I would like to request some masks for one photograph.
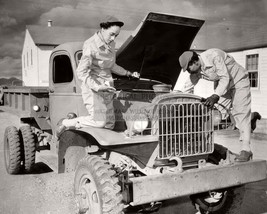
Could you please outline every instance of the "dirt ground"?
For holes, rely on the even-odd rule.
[[[34,168],[33,173],[25,175],[8,175],[4,167],[3,148],[3,141],[4,131],[7,126],[12,125],[19,126],[19,121],[16,116],[0,111],[0,122],[1,120],[0,132],[0,213],[7,214],[72,214],[76,213],[75,204],[73,194],[73,180],[74,174],[58,174],[54,172],[47,166],[43,163],[36,160],[37,162]],[[246,185],[246,194],[239,214],[260,214],[267,213],[267,180]],[[197,212],[192,205],[188,197],[184,197],[169,201],[164,203],[162,209],[155,213],[168,214],[193,214]],[[253,137],[254,141],[253,148],[255,152],[253,156],[257,159],[261,158],[267,160],[267,142],[266,135],[254,134]],[[238,150],[238,145],[233,143],[233,140],[239,138],[236,133],[230,134],[222,141],[234,151]]]
[[[4,166],[3,139],[5,127],[9,125],[19,126],[19,121],[17,117],[13,115],[4,112],[0,112],[0,119],[1,123],[0,132],[1,139],[0,162],[0,173],[1,171],[0,180],[0,213],[11,214],[71,214],[75,213],[75,206],[73,198],[73,174],[57,174],[52,172],[50,168],[41,162],[37,162],[31,174],[19,175],[8,175]]]

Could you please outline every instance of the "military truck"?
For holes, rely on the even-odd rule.
[[[22,124],[19,128],[12,126],[6,128],[4,138],[5,162],[7,172],[11,174],[30,173],[37,154],[50,168],[59,173],[75,173],[74,184],[74,193],[77,201],[79,213],[87,213],[91,214],[100,213],[125,213],[131,208],[140,206],[141,212],[151,212],[159,209],[162,201],[189,195],[193,202],[201,213],[225,213],[233,207],[237,207],[236,190],[240,190],[244,184],[261,180],[266,178],[266,161],[260,160],[253,160],[242,163],[235,162],[230,151],[216,143],[214,125],[218,123],[220,112],[216,109],[211,109],[202,104],[200,96],[173,91],[173,89],[181,70],[178,59],[183,52],[189,49],[196,35],[205,21],[171,15],[150,12],[117,52],[117,63],[129,71],[140,71],[140,80],[113,75],[116,91],[114,102],[116,124],[113,130],[93,127],[73,128],[65,130],[58,138],[55,133],[59,122],[70,113],[79,116],[86,116],[87,112],[82,100],[80,84],[75,71],[82,54],[82,42],[61,44],[52,51],[50,62],[49,87],[9,87],[2,89],[3,93],[4,104],[1,108],[19,115]]]

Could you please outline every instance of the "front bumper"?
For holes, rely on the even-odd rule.
[[[128,179],[132,182],[133,194],[133,200],[131,203],[132,206],[148,203],[155,201],[160,201],[183,196],[219,189],[230,187],[266,179],[267,166],[265,160],[254,160],[249,162],[235,163],[227,165],[221,165],[211,166],[199,169],[193,169],[182,172],[168,173],[164,174],[132,178]]]

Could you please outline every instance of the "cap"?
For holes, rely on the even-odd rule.
[[[188,67],[188,65],[193,55],[193,52],[191,51],[186,51],[179,57],[179,61],[181,68],[182,66],[183,71],[186,71]]]
[[[109,16],[107,16],[100,22],[103,23],[118,23],[121,27],[125,24],[117,18],[113,16],[107,15]]]

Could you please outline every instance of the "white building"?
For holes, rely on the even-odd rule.
[[[66,27],[52,26],[52,21],[48,21],[48,26],[30,25],[26,26],[26,30],[25,37],[22,54],[22,79],[25,86],[48,86],[49,84],[48,80],[49,72],[49,61],[50,55],[53,49],[60,44],[67,42],[84,41],[93,35],[98,29],[79,28],[73,27]],[[117,41],[117,49],[127,37],[131,33],[128,31],[124,31],[122,30],[116,41]]]
[[[266,109],[267,101],[267,47],[263,47],[261,48],[254,48],[242,50],[232,52],[228,52],[236,59],[236,61],[248,70],[249,74],[251,90],[252,98],[252,111],[259,111],[263,118],[267,118],[267,107]]]

